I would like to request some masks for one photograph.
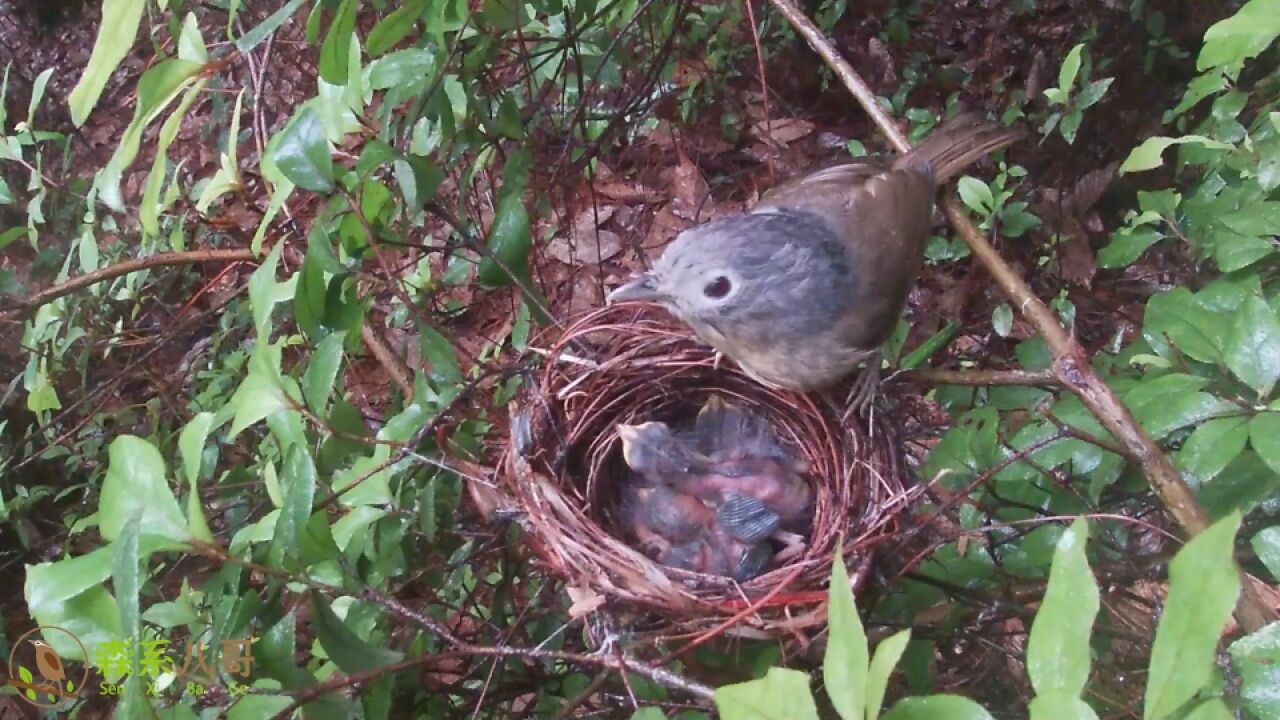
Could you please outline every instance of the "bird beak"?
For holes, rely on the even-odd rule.
[[[641,425],[636,425],[618,424],[616,427],[617,433],[622,443],[624,457],[630,456],[630,450],[633,444],[640,434]]]
[[[659,301],[667,297],[657,288],[657,277],[648,271],[637,275],[608,294],[606,300],[609,305],[621,302],[634,301]]]

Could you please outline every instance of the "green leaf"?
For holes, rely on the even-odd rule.
[[[1239,407],[1228,401],[1204,392],[1190,392],[1139,405],[1135,402],[1131,407],[1134,416],[1146,431],[1156,440],[1162,439],[1177,429],[1201,423],[1208,419],[1237,412]]]
[[[1213,480],[1243,451],[1249,438],[1249,419],[1245,417],[1223,417],[1209,420],[1198,426],[1184,442],[1175,459],[1176,465],[1193,485],[1199,485]]]
[[[1233,15],[1210,26],[1204,36],[1204,43],[1197,61],[1198,71],[1218,66],[1239,67],[1244,61],[1262,53],[1280,33],[1280,0],[1251,0]]]
[[[1274,622],[1255,632],[1235,641],[1228,648],[1234,669],[1240,676],[1240,695],[1248,709],[1258,718],[1280,718],[1280,693],[1276,693],[1280,685],[1280,622]]]
[[[890,711],[882,716],[883,720],[995,720],[984,708],[971,700],[957,695],[943,694],[923,697],[907,697],[896,703]]]
[[[240,432],[273,414],[290,407],[287,396],[277,379],[264,372],[250,372],[238,387],[229,404],[235,408],[235,416],[228,433],[231,438],[236,437]]]
[[[905,629],[887,638],[878,644],[871,661],[868,673],[865,709],[866,720],[874,720],[880,716],[884,697],[890,676],[910,641],[910,629]]]
[[[227,137],[227,149],[220,157],[218,170],[205,186],[195,206],[200,213],[204,214],[216,199],[241,187],[242,183],[239,171],[237,144],[239,140],[240,121],[244,91],[242,90],[237,96],[232,112],[230,126]]]
[[[1092,82],[1082,90],[1075,100],[1075,107],[1081,111],[1090,107],[1097,103],[1105,94],[1115,79],[1112,77],[1107,77]]]
[[[200,500],[198,480],[203,456],[204,445],[212,428],[215,417],[213,413],[202,412],[193,417],[184,427],[179,436],[178,444],[184,472],[189,485],[187,515],[188,526],[193,536],[205,542],[213,542],[213,537],[206,520]]]
[[[426,4],[426,0],[409,0],[378,22],[368,34],[366,42],[369,55],[375,57],[381,55],[404,39],[416,26],[424,11]]]
[[[270,340],[270,317],[275,304],[289,300],[296,292],[296,278],[282,283],[277,281],[275,275],[282,249],[280,244],[276,244],[258,268],[252,273],[248,285],[248,295],[255,328],[260,342],[265,343]]]
[[[120,625],[120,611],[114,598],[100,582],[61,603],[48,605],[39,609],[34,605],[30,605],[32,618],[39,626],[55,626],[65,629],[79,639],[86,649],[96,648],[101,643],[123,640],[124,635]],[[51,633],[45,638],[64,660],[87,661],[93,659],[82,657],[80,646],[61,633]],[[83,557],[93,557],[104,573],[109,574],[111,569],[110,552],[106,547],[102,552]],[[27,587],[31,585],[32,579],[29,573]]]
[[[126,128],[114,153],[95,181],[101,201],[113,210],[122,211],[124,206],[120,185],[124,170],[130,166],[137,155],[144,131],[187,86],[191,85],[202,67],[200,63],[173,58],[161,61],[144,72],[138,83],[138,95],[133,118]]]
[[[1097,720],[1098,716],[1088,704],[1075,694],[1058,691],[1046,693],[1039,693],[1028,706],[1029,720]]]
[[[303,546],[303,535],[311,516],[317,481],[317,471],[309,450],[304,446],[295,443],[289,447],[281,477],[284,493],[284,501],[276,526],[276,543],[286,556],[295,556]]]
[[[141,581],[140,576],[140,568],[142,561],[139,545],[139,538],[141,527],[141,513],[139,512],[126,520],[122,525],[120,534],[111,545],[112,553],[112,582],[121,617],[121,626],[127,637],[138,637],[140,624],[140,614],[139,601]]]
[[[101,11],[102,22],[88,64],[68,99],[73,122],[77,127],[81,126],[97,102],[111,75],[130,50],[136,37],[141,18],[146,5],[146,0],[103,0]]]
[[[1158,167],[1163,163],[1162,154],[1170,145],[1191,144],[1199,145],[1207,149],[1232,150],[1233,146],[1203,136],[1195,135],[1189,135],[1176,138],[1161,136],[1148,138],[1131,152],[1119,169],[1120,174],[1149,170]]]
[[[126,522],[135,515],[139,515],[141,524],[140,533],[143,538],[153,538],[154,547],[173,549],[183,548],[191,536],[184,516],[166,479],[164,461],[158,450],[150,442],[132,435],[122,435],[113,440],[108,450],[109,464],[102,486],[99,504],[100,530],[104,538],[110,541],[119,537]]]
[[[303,378],[303,389],[308,408],[314,413],[320,416],[326,416],[329,398],[332,394],[343,357],[343,344],[346,334],[340,330],[328,335],[318,344],[309,361],[308,366]]]
[[[1274,472],[1280,473],[1280,412],[1271,411],[1259,413],[1249,421],[1249,440],[1256,453]]]
[[[208,82],[202,79],[188,87],[175,110],[166,118],[155,141],[155,157],[145,185],[139,213],[139,220],[147,236],[156,236],[160,234],[159,213],[170,203],[166,197],[163,203],[161,195],[167,168],[167,151],[172,142],[176,138],[186,114]],[[176,185],[178,169],[176,167],[170,188],[171,194]],[[181,226],[176,223],[173,230],[177,231]]]
[[[1263,529],[1255,534],[1250,542],[1255,553],[1275,579],[1280,579],[1280,527],[1274,526]]]
[[[182,59],[206,64],[209,60],[206,46],[198,25],[198,21],[195,15],[189,12],[184,18],[183,25],[179,35],[178,50],[178,57]]]
[[[427,50],[419,48],[412,48],[391,53],[371,63],[369,70],[369,86],[376,91],[423,81],[434,75],[436,71],[435,55]]]
[[[1194,537],[1174,556],[1169,569],[1169,590],[1154,640],[1144,703],[1144,720],[1155,720],[1169,716],[1198,693],[1210,678],[1221,632],[1236,602],[1240,581],[1233,559],[1234,538],[1241,521],[1240,514],[1233,512]]]
[[[461,384],[463,380],[462,372],[458,364],[454,348],[450,341],[433,328],[424,326],[421,331],[420,342],[429,364],[432,374],[445,383],[451,385]]]
[[[1068,92],[1073,87],[1082,63],[1082,57],[1085,46],[1082,42],[1072,48],[1064,59],[1059,71],[1058,82],[1058,89],[1063,92]]]
[[[1212,698],[1202,703],[1184,716],[1182,720],[1234,720],[1237,716],[1229,710],[1222,698]]]
[[[834,557],[830,582],[828,615],[829,635],[823,665],[824,682],[833,706],[844,720],[857,720],[862,717],[867,698],[866,690],[869,656],[866,636],[856,608],[846,568],[843,563],[844,557],[838,544]]]
[[[358,0],[343,0],[328,30],[320,50],[318,69],[321,78],[329,84],[339,86],[346,85],[348,78],[348,55],[355,25]]]
[[[43,616],[61,612],[67,601],[103,583],[111,576],[111,550],[109,545],[105,545],[84,555],[70,557],[53,562],[25,566],[26,574],[24,593],[28,607],[33,616]],[[59,654],[65,655],[59,648]]]
[[[1176,107],[1171,111],[1171,115],[1176,117],[1185,113],[1207,97],[1220,93],[1228,87],[1227,79],[1221,71],[1215,70],[1206,73],[1189,82],[1183,97]]]
[[[1280,475],[1273,471],[1252,450],[1244,450],[1232,461],[1217,478],[1201,486],[1196,493],[1200,501],[1214,518],[1224,517],[1233,510],[1245,513],[1274,497],[1280,490]]]
[[[1280,374],[1280,319],[1275,311],[1260,297],[1251,294],[1237,310],[1233,319],[1234,324],[1226,339],[1225,358],[1228,368],[1242,381],[1256,392],[1260,399],[1269,395]]]
[[[993,330],[1001,337],[1007,337],[1012,330],[1013,314],[1012,308],[1007,303],[1002,303],[993,310],[992,317]]]
[[[330,145],[326,137],[322,122],[314,108],[307,105],[283,131],[275,147],[272,158],[276,166],[283,175],[298,187],[315,192],[328,193],[334,191],[334,172]]]
[[[1119,229],[1112,235],[1111,242],[1099,251],[1097,258],[1100,267],[1113,269],[1126,267],[1134,262],[1150,247],[1165,237],[1149,225],[1135,228],[1127,227]]]
[[[1099,606],[1099,591],[1086,556],[1088,526],[1085,520],[1077,519],[1058,541],[1052,561],[1045,597],[1035,617],[1027,643],[1027,670],[1037,696],[1055,691],[1078,697],[1083,690],[1090,670],[1090,634]]]
[[[1073,144],[1080,126],[1083,120],[1083,111],[1077,108],[1069,111],[1064,114],[1059,125],[1059,131],[1068,144]]]
[[[722,717],[738,720],[817,720],[818,716],[810,688],[808,674],[799,671],[775,667],[771,667],[764,678],[747,682],[723,686],[715,690],[714,701]]]
[[[364,640],[338,618],[329,605],[316,594],[312,594],[311,601],[313,627],[328,656],[345,672],[350,673],[373,671],[399,661],[404,658],[401,653],[373,645]]]
[[[659,708],[651,707],[647,707],[638,710],[631,715],[631,720],[665,720],[666,716]]]
[[[1143,335],[1156,350],[1167,347],[1170,340],[1185,354],[1201,362],[1217,363],[1222,361],[1221,347],[1225,344],[1225,333],[1231,323],[1224,314],[1206,309],[1187,288],[1177,288],[1171,291],[1153,295],[1148,299],[1143,322]]]
[[[527,170],[511,170],[511,166],[518,161],[508,159],[508,167],[504,172],[504,183],[499,193],[493,223],[490,229],[487,246],[494,257],[486,257],[480,262],[476,278],[484,285],[495,287],[511,285],[517,280],[528,281],[528,260],[532,239],[530,218],[522,197],[527,178]]]
[[[990,215],[993,210],[995,202],[992,192],[988,185],[979,179],[967,175],[960,178],[958,182],[958,192],[963,203],[976,213],[983,215]]]
[[[236,42],[236,48],[243,54],[250,51],[274,32],[295,13],[304,0],[291,0],[270,15],[265,20],[242,35]]]

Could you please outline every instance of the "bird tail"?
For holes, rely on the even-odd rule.
[[[915,167],[926,165],[932,170],[936,183],[941,184],[954,177],[975,161],[1024,137],[1026,133],[1024,129],[1007,127],[987,121],[972,113],[964,113],[942,124],[913,149],[896,160],[895,167]]]

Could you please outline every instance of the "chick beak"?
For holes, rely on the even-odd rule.
[[[645,272],[637,275],[608,294],[606,301],[610,305],[621,302],[634,301],[657,301],[665,299],[666,295],[658,289],[657,277],[652,272]]]
[[[636,425],[618,424],[616,428],[619,437],[622,443],[624,458],[630,465],[634,456],[633,451],[635,442],[641,433],[641,425]]]

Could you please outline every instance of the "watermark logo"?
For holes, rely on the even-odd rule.
[[[78,647],[82,658],[87,657],[84,646],[74,634],[63,628],[55,626],[35,627],[18,638],[13,645],[8,661],[8,685],[18,689],[18,697],[35,706],[57,710],[66,710],[78,700],[82,689],[88,680],[89,669],[80,663],[77,670],[69,667],[52,647],[51,643],[65,647]]]

